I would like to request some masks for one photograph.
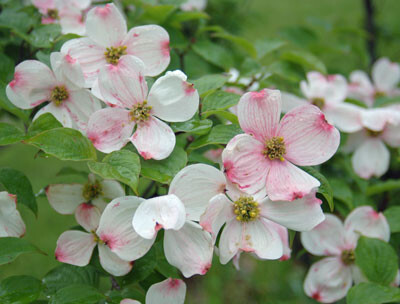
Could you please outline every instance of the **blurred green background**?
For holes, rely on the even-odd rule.
[[[238,5],[237,15],[222,14],[215,16],[219,23],[225,24],[229,30],[252,41],[262,38],[276,38],[286,40],[302,49],[307,49],[322,59],[327,66],[330,73],[340,72],[346,74],[355,69],[368,69],[369,61],[365,46],[367,34],[363,31],[364,23],[363,0],[340,0],[332,1],[310,0],[299,1],[293,0],[250,0],[246,1],[216,0],[211,2],[210,11],[215,1],[227,6]],[[304,256],[283,262],[272,261],[259,261],[243,253],[241,261],[241,271],[236,271],[231,263],[223,267],[215,260],[213,266],[207,275],[203,277],[198,276],[187,280],[188,286],[187,303],[315,303],[304,295],[302,285],[308,262]],[[34,254],[26,255],[9,265],[2,266],[0,272],[0,280],[10,275],[27,274],[40,278],[52,268],[59,264],[54,258],[54,250],[58,236],[64,231],[76,225],[73,216],[62,216],[51,209],[45,197],[38,197],[39,210],[38,219],[22,205],[20,209],[27,226],[26,238],[31,241],[49,255]],[[69,166],[82,170],[82,164],[63,162],[51,158],[47,159],[36,157],[38,150],[32,147],[19,144],[0,149],[0,167],[10,167],[23,171],[31,181],[36,194],[50,183],[67,182],[68,178],[55,176],[62,167]],[[379,34],[377,44],[377,56],[386,56],[395,61],[400,61],[400,19],[397,15],[400,11],[400,0],[376,0],[376,22]],[[196,77],[196,66],[187,66],[189,76]],[[102,285],[106,288],[110,282],[104,281]],[[1,115],[0,120],[11,119]],[[294,242],[298,243],[298,234]]]

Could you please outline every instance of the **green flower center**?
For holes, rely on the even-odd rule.
[[[98,197],[103,194],[102,188],[101,184],[97,181],[94,183],[87,183],[84,185],[83,192],[82,194],[86,201],[90,201]]]
[[[325,100],[322,98],[313,98],[311,101],[311,103],[321,109],[322,109],[325,104]]]
[[[376,137],[380,136],[383,132],[384,131],[376,131],[366,128],[366,132],[368,136],[372,137]]]
[[[285,144],[283,137],[274,137],[266,141],[265,146],[263,153],[263,154],[271,160],[278,159],[282,161],[284,161],[283,157],[286,153],[286,149]]]
[[[52,90],[51,95],[51,100],[56,106],[60,106],[63,102],[69,98],[69,94],[65,86],[57,86]]]
[[[91,232],[93,235],[95,243],[99,244],[103,244],[104,246],[105,242],[104,241],[100,239],[98,235],[97,235],[95,231],[91,231]]]
[[[58,20],[59,18],[58,10],[56,9],[48,9],[46,14],[47,14],[48,17],[55,20]]]
[[[143,101],[142,103],[137,103],[139,104],[134,105],[130,113],[131,119],[137,123],[147,121],[149,118],[152,107],[147,105],[147,101]]]
[[[247,222],[252,221],[258,218],[260,211],[258,204],[252,197],[247,197],[242,196],[238,200],[234,202],[234,213],[237,215],[236,220],[240,221],[241,222]]]
[[[117,65],[121,56],[122,56],[128,53],[126,51],[127,47],[125,46],[121,46],[117,47],[111,47],[107,48],[105,53],[104,53],[106,60],[109,64]]]
[[[386,93],[382,91],[376,91],[374,95],[375,100],[376,98],[385,97],[386,95]]]
[[[355,261],[355,254],[354,250],[350,249],[351,250],[343,250],[341,255],[341,259],[344,264],[347,265],[353,264]]]

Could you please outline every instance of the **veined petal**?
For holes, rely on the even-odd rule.
[[[9,100],[16,106],[23,109],[30,109],[46,101],[50,100],[51,94],[51,90],[58,84],[53,73],[45,64],[35,60],[26,60],[19,64],[15,67],[14,78],[7,86],[6,93]]]
[[[213,251],[213,242],[210,234],[202,229],[200,225],[187,220],[183,227],[179,230],[166,230],[164,237],[164,248],[165,256],[168,262],[179,269],[186,278],[190,277],[196,274],[205,275],[211,266]]]
[[[303,105],[308,104],[308,101],[293,94],[285,92],[281,92],[282,104],[282,112],[285,113],[286,113],[295,108]]]
[[[26,228],[24,222],[21,217],[19,212],[16,207],[17,203],[17,199],[15,195],[10,194],[6,192],[0,192],[0,237],[22,237],[25,233]]]
[[[239,124],[245,133],[252,135],[258,140],[262,142],[275,136],[279,123],[281,111],[281,98],[280,91],[264,89],[259,92],[250,92],[243,95],[238,104],[238,114]]]
[[[62,30],[62,34],[66,34],[71,33],[83,36],[83,34],[84,36],[86,31],[85,24],[82,17],[82,11],[78,9],[74,9],[74,10],[69,9],[68,13],[60,12],[59,16],[60,18],[60,23]]]
[[[137,208],[145,199],[133,196],[128,196],[115,199],[107,205],[101,217],[99,227],[96,233],[108,248],[120,258],[126,261],[132,261],[138,259],[146,254],[151,247],[155,239],[145,239],[139,236],[133,228],[132,225],[132,219]]]
[[[149,105],[152,106],[152,114],[163,120],[171,122],[181,122],[186,121],[193,117],[197,110],[199,105],[199,95],[197,91],[193,86],[193,84],[186,82],[188,76],[178,70],[172,72],[168,72],[163,76],[157,79],[150,90],[148,98]]]
[[[149,199],[140,204],[133,217],[132,224],[136,232],[142,237],[148,239],[154,239],[158,230],[162,228],[166,230],[172,229],[173,230],[177,230],[181,229],[185,222],[186,217],[185,208],[180,199],[174,194],[166,195]]]
[[[106,103],[112,106],[122,107],[130,109],[137,103],[141,103],[146,100],[148,90],[144,75],[144,65],[141,60],[133,56],[121,56],[117,65],[108,64],[103,68],[101,69],[98,80],[98,84],[100,92]]]
[[[340,255],[343,249],[346,249],[345,236],[345,232],[343,224],[339,218],[334,215],[330,214],[325,214],[325,220],[310,231],[304,232],[301,233],[301,242],[306,250],[314,255],[320,256],[324,256],[329,255],[329,256],[336,255],[336,256]]]
[[[115,276],[122,276],[127,274],[131,271],[133,264],[132,262],[126,261],[120,258],[114,253],[112,252],[108,246],[101,244],[100,243],[98,247],[99,253],[99,257],[100,263],[105,270],[111,274]]]
[[[105,108],[94,113],[90,118],[86,132],[88,137],[93,143],[98,150],[104,153],[108,153],[119,150],[129,142],[129,139],[132,134],[135,123],[131,120],[130,113],[128,110],[116,108]]]
[[[55,252],[55,256],[57,260],[64,263],[71,264],[77,266],[85,266],[89,263],[93,250],[97,243],[94,240],[94,236],[95,235],[80,231],[67,231],[62,233],[57,241],[57,247]]]
[[[320,205],[323,203],[315,197],[315,193],[314,191],[302,198],[291,201],[273,201],[268,198],[266,198],[260,202],[260,215],[265,218],[275,222],[290,229],[298,231],[309,231],[322,222],[325,218]]]
[[[238,185],[241,190],[251,194],[260,191],[263,187],[264,189],[267,176],[272,162],[263,155],[264,144],[247,134],[241,134],[234,137],[228,144],[222,154],[222,159],[225,172],[228,179],[232,182]]]
[[[83,196],[83,184],[56,184],[54,185],[50,185],[46,188],[46,192],[47,198],[50,204],[58,213],[63,214],[74,214],[75,210],[80,204],[85,202],[85,198]]]
[[[307,274],[304,284],[305,293],[310,297],[322,303],[332,303],[345,297],[352,284],[351,268],[342,264],[339,257],[327,257],[313,264]]]
[[[399,64],[392,62],[387,58],[381,58],[375,62],[372,68],[372,78],[377,89],[384,92],[387,92],[397,87],[400,80],[400,68]]]
[[[324,112],[328,121],[339,129],[340,131],[350,133],[356,132],[362,130],[361,113],[361,108],[351,104],[343,102],[335,105],[332,107],[325,107]]]
[[[372,207],[368,206],[363,206],[355,209],[348,215],[345,221],[344,225],[346,240],[347,242],[355,247],[355,246],[360,235],[361,235],[373,238],[378,238],[388,242],[390,237],[390,229],[387,221],[384,215],[380,212],[376,212]]]
[[[104,180],[100,182],[102,189],[103,197],[111,200],[125,195],[125,191],[121,184],[118,182],[114,180]]]
[[[51,63],[52,68],[56,77],[58,81],[62,82],[66,79],[72,83],[78,88],[82,88],[86,87],[85,78],[82,69],[78,60],[74,59],[70,55],[59,52],[53,52],[50,57]]]
[[[127,53],[135,56],[141,59],[145,65],[145,76],[156,76],[164,71],[170,63],[170,59],[169,36],[167,31],[158,25],[145,25],[143,26],[138,26],[131,29],[122,43],[123,45],[127,46]]]
[[[101,213],[100,209],[92,204],[86,203],[81,203],[76,209],[75,214],[75,218],[79,225],[81,225],[86,231],[90,232],[95,231],[98,227],[101,215]]]
[[[169,278],[161,282],[151,285],[146,294],[146,304],[159,304],[161,303],[166,304],[184,304],[186,293],[186,284],[181,279],[175,279]]]
[[[107,4],[104,6],[98,6],[91,9],[88,13],[86,19],[86,32],[87,36],[98,44],[104,47],[108,47],[120,45],[127,33],[127,27],[126,22],[120,11],[118,9],[114,4]]]
[[[234,219],[230,220],[232,221],[227,222],[222,232],[219,242],[219,256],[221,264],[226,264],[238,253],[241,246],[242,238],[242,223]]]
[[[310,105],[306,105],[294,109],[286,114],[282,120],[277,135],[283,137],[286,148],[286,152],[284,158],[298,165],[308,166],[321,164],[331,158],[337,150],[340,142],[340,134],[338,130],[327,122],[323,113],[317,107]]]
[[[366,140],[362,145],[358,147],[352,157],[352,163],[354,171],[361,177],[365,179],[369,179],[373,176],[379,177],[386,173],[389,167],[390,158],[390,154],[388,150],[385,146],[383,142],[378,138],[371,138]]]
[[[70,128],[74,127],[73,122],[68,110],[67,109],[64,105],[58,106],[57,106],[53,103],[49,103],[38,111],[35,115],[33,119],[33,121],[35,120],[42,115],[46,113],[50,113],[64,126],[62,127]]]
[[[274,201],[292,201],[303,197],[308,194],[314,189],[320,186],[320,182],[315,178],[299,168],[287,161],[274,160],[269,171],[266,183],[267,193],[270,199]]]
[[[140,155],[145,159],[152,159],[159,160],[167,158],[172,152],[175,146],[176,139],[174,133],[170,127],[165,123],[158,119],[152,116],[150,116],[148,120],[137,125],[137,130],[130,139],[133,144],[137,149]]]
[[[186,167],[179,171],[172,181],[169,188],[169,194],[174,194],[182,201],[185,206],[187,218],[189,220],[199,221],[201,215],[202,215],[209,204],[210,199],[216,195],[224,192],[226,187],[226,180],[224,174],[213,166],[202,164],[195,164]]]

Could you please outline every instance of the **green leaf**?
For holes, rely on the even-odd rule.
[[[210,17],[205,12],[197,11],[178,11],[171,16],[171,22],[172,20],[174,24],[176,23],[180,23],[192,20],[205,19],[209,19]]]
[[[202,103],[202,115],[207,118],[209,110],[210,111],[221,110],[225,110],[235,105],[239,102],[240,96],[240,95],[223,91],[215,91],[205,97]]]
[[[6,82],[12,79],[14,71],[14,64],[13,60],[9,57],[2,53],[0,53],[0,80]]]
[[[2,237],[0,240],[0,265],[6,264],[11,262],[15,260],[18,256],[25,253],[40,252],[37,248],[25,240],[23,239],[11,237]]]
[[[187,164],[187,155],[185,151],[180,147],[176,146],[172,153],[168,158],[161,160],[155,160],[151,159],[149,160],[145,160],[141,158],[141,175],[149,179],[165,184],[169,184],[174,176]]]
[[[229,77],[224,75],[218,74],[210,74],[212,75],[207,75],[200,78],[194,81],[193,82],[194,86],[198,91],[201,97],[213,90],[219,89],[220,88],[228,81]]]
[[[394,104],[400,103],[400,97],[398,96],[392,97],[385,96],[377,98],[374,102],[374,108],[378,107],[382,107]]]
[[[2,168],[0,171],[0,182],[8,192],[17,196],[17,200],[19,204],[23,204],[33,211],[36,216],[38,211],[38,210],[35,196],[33,192],[31,184],[28,178],[21,172],[17,170],[10,168]]]
[[[177,8],[173,5],[145,5],[145,12],[142,17],[143,19],[152,21],[155,23],[160,24],[164,22],[176,9]]]
[[[201,40],[192,45],[193,51],[204,59],[208,62],[213,64],[216,66],[226,70],[233,66],[234,62],[233,56],[231,54],[228,49],[218,44],[212,42],[208,40]]]
[[[172,123],[171,126],[174,132],[181,132],[190,133],[198,135],[201,135],[206,134],[211,130],[213,123],[211,120],[207,119],[199,120],[199,119],[194,117],[194,118],[185,122]]]
[[[91,286],[82,284],[77,285],[71,285],[63,288],[57,291],[50,299],[49,304],[97,304],[101,300],[106,297],[98,291],[98,290]]]
[[[312,167],[301,167],[301,170],[302,169],[320,181],[320,187],[319,187],[317,192],[323,195],[323,196],[326,200],[327,201],[330,208],[331,212],[334,210],[333,193],[332,187],[328,181],[325,176]]]
[[[211,36],[216,37],[224,39],[230,41],[242,49],[246,52],[253,58],[257,58],[257,51],[253,44],[248,41],[244,38],[230,34],[231,33],[221,32],[217,32]]]
[[[347,103],[353,104],[360,107],[364,108],[368,108],[368,107],[365,103],[365,102],[355,99],[351,98],[346,98],[345,101]]]
[[[229,125],[218,125],[212,128],[211,132],[208,134],[200,137],[190,144],[188,149],[191,150],[197,149],[208,145],[221,144],[226,144],[235,136],[241,133],[243,133],[239,126],[240,125],[233,124]]]
[[[0,82],[0,108],[1,108],[11,113],[20,118],[25,122],[29,122],[29,116],[31,112],[31,110],[23,110],[18,108],[11,103],[8,99],[6,95],[6,84],[1,81]]]
[[[204,117],[208,117],[212,115],[229,120],[231,123],[235,124],[239,124],[238,117],[234,114],[231,112],[224,110],[216,110],[212,111],[209,111],[205,114],[207,115],[201,115]]]
[[[16,143],[24,139],[25,137],[23,131],[18,128],[17,128],[12,125],[5,123],[0,122],[0,146],[5,145]]]
[[[400,206],[393,206],[384,211],[384,214],[388,222],[389,222],[391,234],[392,233],[400,232]]]
[[[39,116],[36,120],[32,122],[28,129],[28,136],[31,137],[43,132],[49,130],[62,127],[62,124],[50,113],[46,113],[44,114]]]
[[[54,44],[57,37],[61,35],[61,29],[60,25],[56,24],[49,24],[47,25],[42,25],[32,31],[29,36],[29,40],[28,42],[32,44],[34,47],[41,48],[51,48],[53,44]]]
[[[11,9],[4,9],[0,15],[0,28],[5,28],[14,30],[17,34],[22,33],[28,31],[29,27],[36,21],[27,14],[28,13],[22,12],[17,12]]]
[[[100,162],[89,162],[88,164],[89,168],[93,173],[97,174],[106,179],[112,179],[117,180],[130,186],[137,195],[137,188],[139,180],[139,176],[141,168],[140,164],[140,160],[138,155],[130,151],[126,150],[122,150],[120,151],[116,151],[109,154]]]
[[[400,179],[396,180],[392,179],[384,181],[380,182],[379,182],[373,185],[368,186],[366,192],[367,195],[369,196],[374,195],[393,190],[400,189]]]
[[[286,44],[286,42],[281,40],[276,39],[272,39],[264,38],[266,39],[261,39],[256,41],[255,43],[255,47],[257,51],[257,59],[261,59],[268,54],[282,47]]]
[[[398,269],[398,260],[396,252],[389,244],[382,240],[361,236],[358,241],[356,251],[355,249],[356,263],[360,268],[369,281],[385,285],[392,283],[396,276]]]
[[[62,160],[82,161],[89,160],[96,160],[97,156],[96,151],[92,143],[77,130],[66,128],[56,128],[41,133],[23,142],[34,146],[42,150],[46,153]]]
[[[50,58],[50,54],[48,53],[41,51],[41,50],[36,53],[36,58],[43,63],[50,67],[51,65]]]
[[[161,274],[166,278],[180,278],[179,272],[178,272],[177,268],[169,264],[165,257],[164,253],[163,242],[157,242],[153,247],[155,248],[156,252],[157,265],[156,267],[157,271]]]
[[[400,302],[400,289],[395,287],[390,287],[368,282],[358,284],[352,287],[349,291],[346,298],[347,304],[371,304],[392,303],[396,303]]]
[[[84,267],[80,267],[66,264],[63,264],[53,269],[45,275],[42,280],[45,287],[45,291],[46,295],[53,295],[59,290],[65,287],[76,284],[88,285],[90,286],[97,287],[99,283],[99,275],[94,266],[89,265]]]
[[[299,64],[300,65],[309,70],[315,70],[320,72],[324,74],[327,73],[326,67],[322,61],[312,54],[305,51],[298,51],[292,50],[294,51],[288,51],[282,54],[282,59]]]
[[[329,180],[331,186],[333,190],[333,197],[345,203],[349,210],[353,210],[353,194],[347,182],[341,179],[335,178],[333,178]]]
[[[30,303],[38,298],[40,294],[42,287],[41,281],[35,278],[30,276],[15,276],[9,277],[3,280],[0,284],[0,303],[5,304],[26,304]]]

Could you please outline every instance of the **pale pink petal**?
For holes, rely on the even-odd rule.
[[[22,237],[25,233],[26,228],[24,223],[19,212],[16,207],[17,203],[17,196],[13,195],[6,192],[0,192],[0,237]]]
[[[106,103],[112,106],[123,107],[130,109],[136,104],[145,101],[147,97],[147,85],[143,74],[144,68],[143,62],[134,56],[122,56],[117,65],[107,64],[100,72],[98,80],[98,84],[101,95]]]
[[[390,157],[390,153],[382,141],[378,138],[371,138],[366,140],[362,145],[358,147],[352,157],[352,163],[354,171],[361,177],[365,179],[369,179],[373,176],[379,177],[386,173],[389,167]]]
[[[144,199],[133,196],[127,196],[115,199],[107,205],[101,217],[99,227],[96,233],[108,248],[120,258],[127,261],[132,261],[138,259],[146,254],[151,247],[155,239],[148,240],[141,237],[136,233],[132,226],[132,219],[137,208]]]
[[[82,11],[77,8],[73,9],[74,8],[69,8],[68,12],[60,11],[59,15],[61,28],[62,28],[62,34],[68,34],[70,33],[80,35],[84,35],[86,31],[86,29],[82,14]]]
[[[58,80],[60,81],[66,78],[76,86],[80,88],[87,87],[85,82],[85,78],[80,64],[77,59],[72,58],[70,55],[59,52],[53,52],[50,57],[51,61],[51,65],[54,72]]]
[[[55,0],[32,0],[32,4],[39,9],[40,13],[45,14],[46,14],[49,9],[55,9],[56,7]]]
[[[121,184],[119,182],[112,180],[104,180],[100,182],[102,189],[102,194],[104,198],[111,199],[111,200],[125,195],[125,191]]]
[[[323,203],[315,197],[315,193],[314,191],[300,199],[296,199],[293,201],[273,201],[268,198],[266,198],[259,202],[260,211],[260,215],[283,226],[296,231],[309,231],[322,222],[325,218],[320,205]]]
[[[220,230],[223,225],[236,217],[233,211],[234,206],[231,201],[227,198],[225,194],[218,194],[211,199],[209,203],[208,207],[205,212],[200,219],[200,224],[203,228],[205,230],[212,234],[214,243]]]
[[[86,201],[83,195],[83,184],[53,184],[55,185],[50,185],[46,188],[46,192],[47,198],[50,204],[58,213],[63,214],[73,214],[78,206]]]
[[[372,68],[372,78],[374,83],[378,90],[383,92],[387,92],[397,87],[400,80],[400,68],[399,64],[392,62],[387,58],[381,58],[375,62]]]
[[[213,242],[210,234],[202,229],[200,225],[191,221],[186,221],[185,225],[179,230],[165,230],[164,239],[164,250],[167,261],[172,265],[179,269],[186,278],[190,277],[196,274],[205,275],[211,266],[213,251]]]
[[[219,242],[219,256],[221,264],[226,264],[238,253],[241,246],[242,238],[242,228],[243,224],[235,219],[230,220],[232,221],[227,222],[222,232]]]
[[[368,280],[362,272],[360,268],[356,265],[354,264],[352,265],[351,266],[352,278],[355,284],[358,284],[364,282],[368,282]]]
[[[76,209],[75,214],[75,218],[79,225],[81,225],[86,231],[91,232],[95,232],[98,227],[101,215],[101,211],[97,207],[90,203],[81,203]]]
[[[292,201],[296,199],[301,198],[310,193],[314,189],[320,186],[320,182],[314,177],[287,161],[282,161],[276,160],[273,161],[267,177],[266,186],[268,195],[271,200]]]
[[[171,72],[167,72],[165,76],[158,78],[153,85],[149,93],[148,100],[149,105],[152,106],[152,114],[163,120],[171,122],[181,122],[186,121],[193,117],[197,110],[199,105],[199,95],[197,91],[193,86],[193,84],[186,82],[187,76],[179,70]]]
[[[327,257],[313,264],[307,274],[304,284],[305,293],[310,297],[322,303],[332,303],[345,297],[352,284],[351,268],[342,264],[339,257]]]
[[[101,68],[107,64],[105,56],[106,48],[96,44],[95,42],[88,38],[79,38],[77,39],[71,39],[62,45],[61,52],[67,56],[69,56],[70,60],[77,60],[81,67],[86,81],[85,87],[89,87],[93,85],[94,82],[97,78],[99,72]]]
[[[346,153],[350,153],[353,152],[362,145],[365,141],[369,139],[369,137],[364,130],[361,131],[349,134],[343,147],[341,147],[341,150]]]
[[[64,263],[71,264],[77,266],[85,266],[89,263],[93,250],[96,245],[93,234],[88,233],[80,231],[66,231],[60,235],[57,241],[57,247],[55,252],[55,256],[57,260]]]
[[[316,106],[306,105],[294,109],[286,114],[283,118],[280,125],[277,136],[283,137],[286,147],[286,153],[283,157],[295,164],[304,166],[321,164],[331,158],[337,150],[340,142],[340,134],[338,130],[327,122],[323,113]]]
[[[268,220],[265,217],[261,222],[265,225],[269,227],[269,229],[274,229],[278,234],[281,240],[283,248],[283,253],[280,259],[280,261],[285,261],[291,258],[291,250],[289,242],[289,233],[287,228],[272,221]]]
[[[51,113],[63,126],[64,127],[68,128],[72,128],[74,125],[71,117],[65,105],[62,105],[58,106],[53,103],[49,103],[38,111],[35,115],[33,119],[34,122],[37,118],[46,113]]]
[[[162,72],[168,67],[170,60],[169,38],[168,31],[157,25],[145,25],[135,27],[130,30],[122,43],[123,45],[127,46],[127,53],[135,56],[141,59],[145,65],[145,76],[156,76]]]
[[[377,238],[381,239],[385,241],[389,241],[390,235],[390,229],[387,221],[384,215],[380,212],[376,212],[372,207],[368,206],[363,206],[355,209],[348,215],[345,221],[344,226],[345,231],[346,235],[346,241],[355,247],[355,246],[360,235],[361,235],[373,238]]]
[[[174,133],[170,127],[165,123],[158,119],[154,117],[150,116],[148,120],[137,125],[137,129],[133,135],[130,140],[136,148],[141,156],[145,159],[152,159],[159,160],[167,158],[172,152],[175,146],[176,139]]]
[[[56,6],[60,9],[68,8],[69,9],[73,8],[77,8],[81,10],[85,10],[90,7],[91,1],[92,0],[55,0]]]
[[[325,214],[325,220],[313,229],[311,231],[303,232],[301,234],[301,242],[306,250],[314,255],[320,256],[333,255],[340,255],[343,249],[352,249],[350,248],[346,248],[345,237],[345,232],[343,224],[339,218],[334,215],[330,214]]]
[[[146,304],[159,304],[161,303],[166,304],[184,304],[186,293],[186,284],[181,279],[175,279],[169,278],[161,282],[151,285],[146,294]]]
[[[400,146],[400,124],[396,125],[390,124],[388,124],[385,128],[382,134],[382,138],[385,142],[388,145],[394,148],[396,148]]]
[[[226,182],[224,174],[213,166],[202,164],[194,164],[196,165],[191,165],[184,168],[176,174],[171,183],[169,189],[169,194],[174,194],[182,201],[185,206],[187,219],[190,220],[198,221],[208,205],[211,198],[218,194],[225,192]]]
[[[16,106],[23,109],[30,109],[46,101],[50,100],[52,90],[57,84],[54,74],[45,64],[35,60],[26,60],[19,64],[15,67],[14,78],[6,87],[6,93],[9,100]]]
[[[98,6],[91,9],[88,13],[86,19],[86,33],[88,37],[101,46],[106,47],[117,46],[121,44],[127,33],[127,27],[126,22],[120,11],[118,9],[114,4],[107,4],[104,6]]]
[[[293,94],[285,92],[281,92],[282,104],[282,112],[285,113],[286,113],[295,108],[298,106],[305,105],[303,104],[308,104],[308,101]]]
[[[258,140],[262,142],[276,135],[280,118],[281,110],[281,98],[280,91],[265,89],[258,92],[250,92],[243,95],[238,104],[238,117],[240,125],[244,132],[253,136]]]
[[[324,100],[329,104],[337,104],[344,101],[347,95],[347,82],[345,77],[341,75],[337,74],[333,75],[331,75],[325,76],[326,82],[326,86],[323,95]]]
[[[132,224],[136,232],[142,237],[148,239],[153,239],[156,235],[158,230],[162,228],[166,230],[172,229],[173,230],[177,230],[181,229],[185,222],[186,216],[185,207],[179,198],[173,194],[166,195],[149,199],[140,204],[133,217]]]
[[[133,131],[135,124],[131,119],[130,112],[127,110],[116,108],[105,108],[94,113],[90,118],[86,132],[88,137],[93,143],[94,146],[100,151],[104,153],[108,153],[119,150],[128,143]]]
[[[324,112],[328,121],[333,125],[337,127],[340,131],[350,133],[356,132],[362,129],[361,114],[361,108],[357,106],[347,103],[342,102],[338,104],[331,107],[326,106],[324,109]]]
[[[359,100],[364,101],[368,106],[372,106],[375,98],[374,99],[375,90],[370,80],[368,74],[363,71],[355,71],[350,74],[350,83],[348,87],[349,93],[349,97]]]
[[[113,275],[116,276],[122,276],[128,274],[131,270],[133,266],[133,263],[129,261],[126,261],[117,256],[116,254],[112,252],[108,246],[101,244],[100,243],[98,247],[99,253],[99,258],[101,266],[108,272]]]
[[[239,185],[240,189],[251,194],[259,191],[265,187],[266,178],[272,162],[263,155],[264,144],[253,138],[253,137],[246,134],[241,134],[234,137],[228,144],[222,155],[224,170],[228,179],[232,182]]]
[[[368,109],[361,112],[361,120],[364,127],[374,131],[382,131],[387,124],[399,124],[400,122],[399,114],[397,111],[393,111],[393,109],[387,108],[376,108],[372,109]]]

